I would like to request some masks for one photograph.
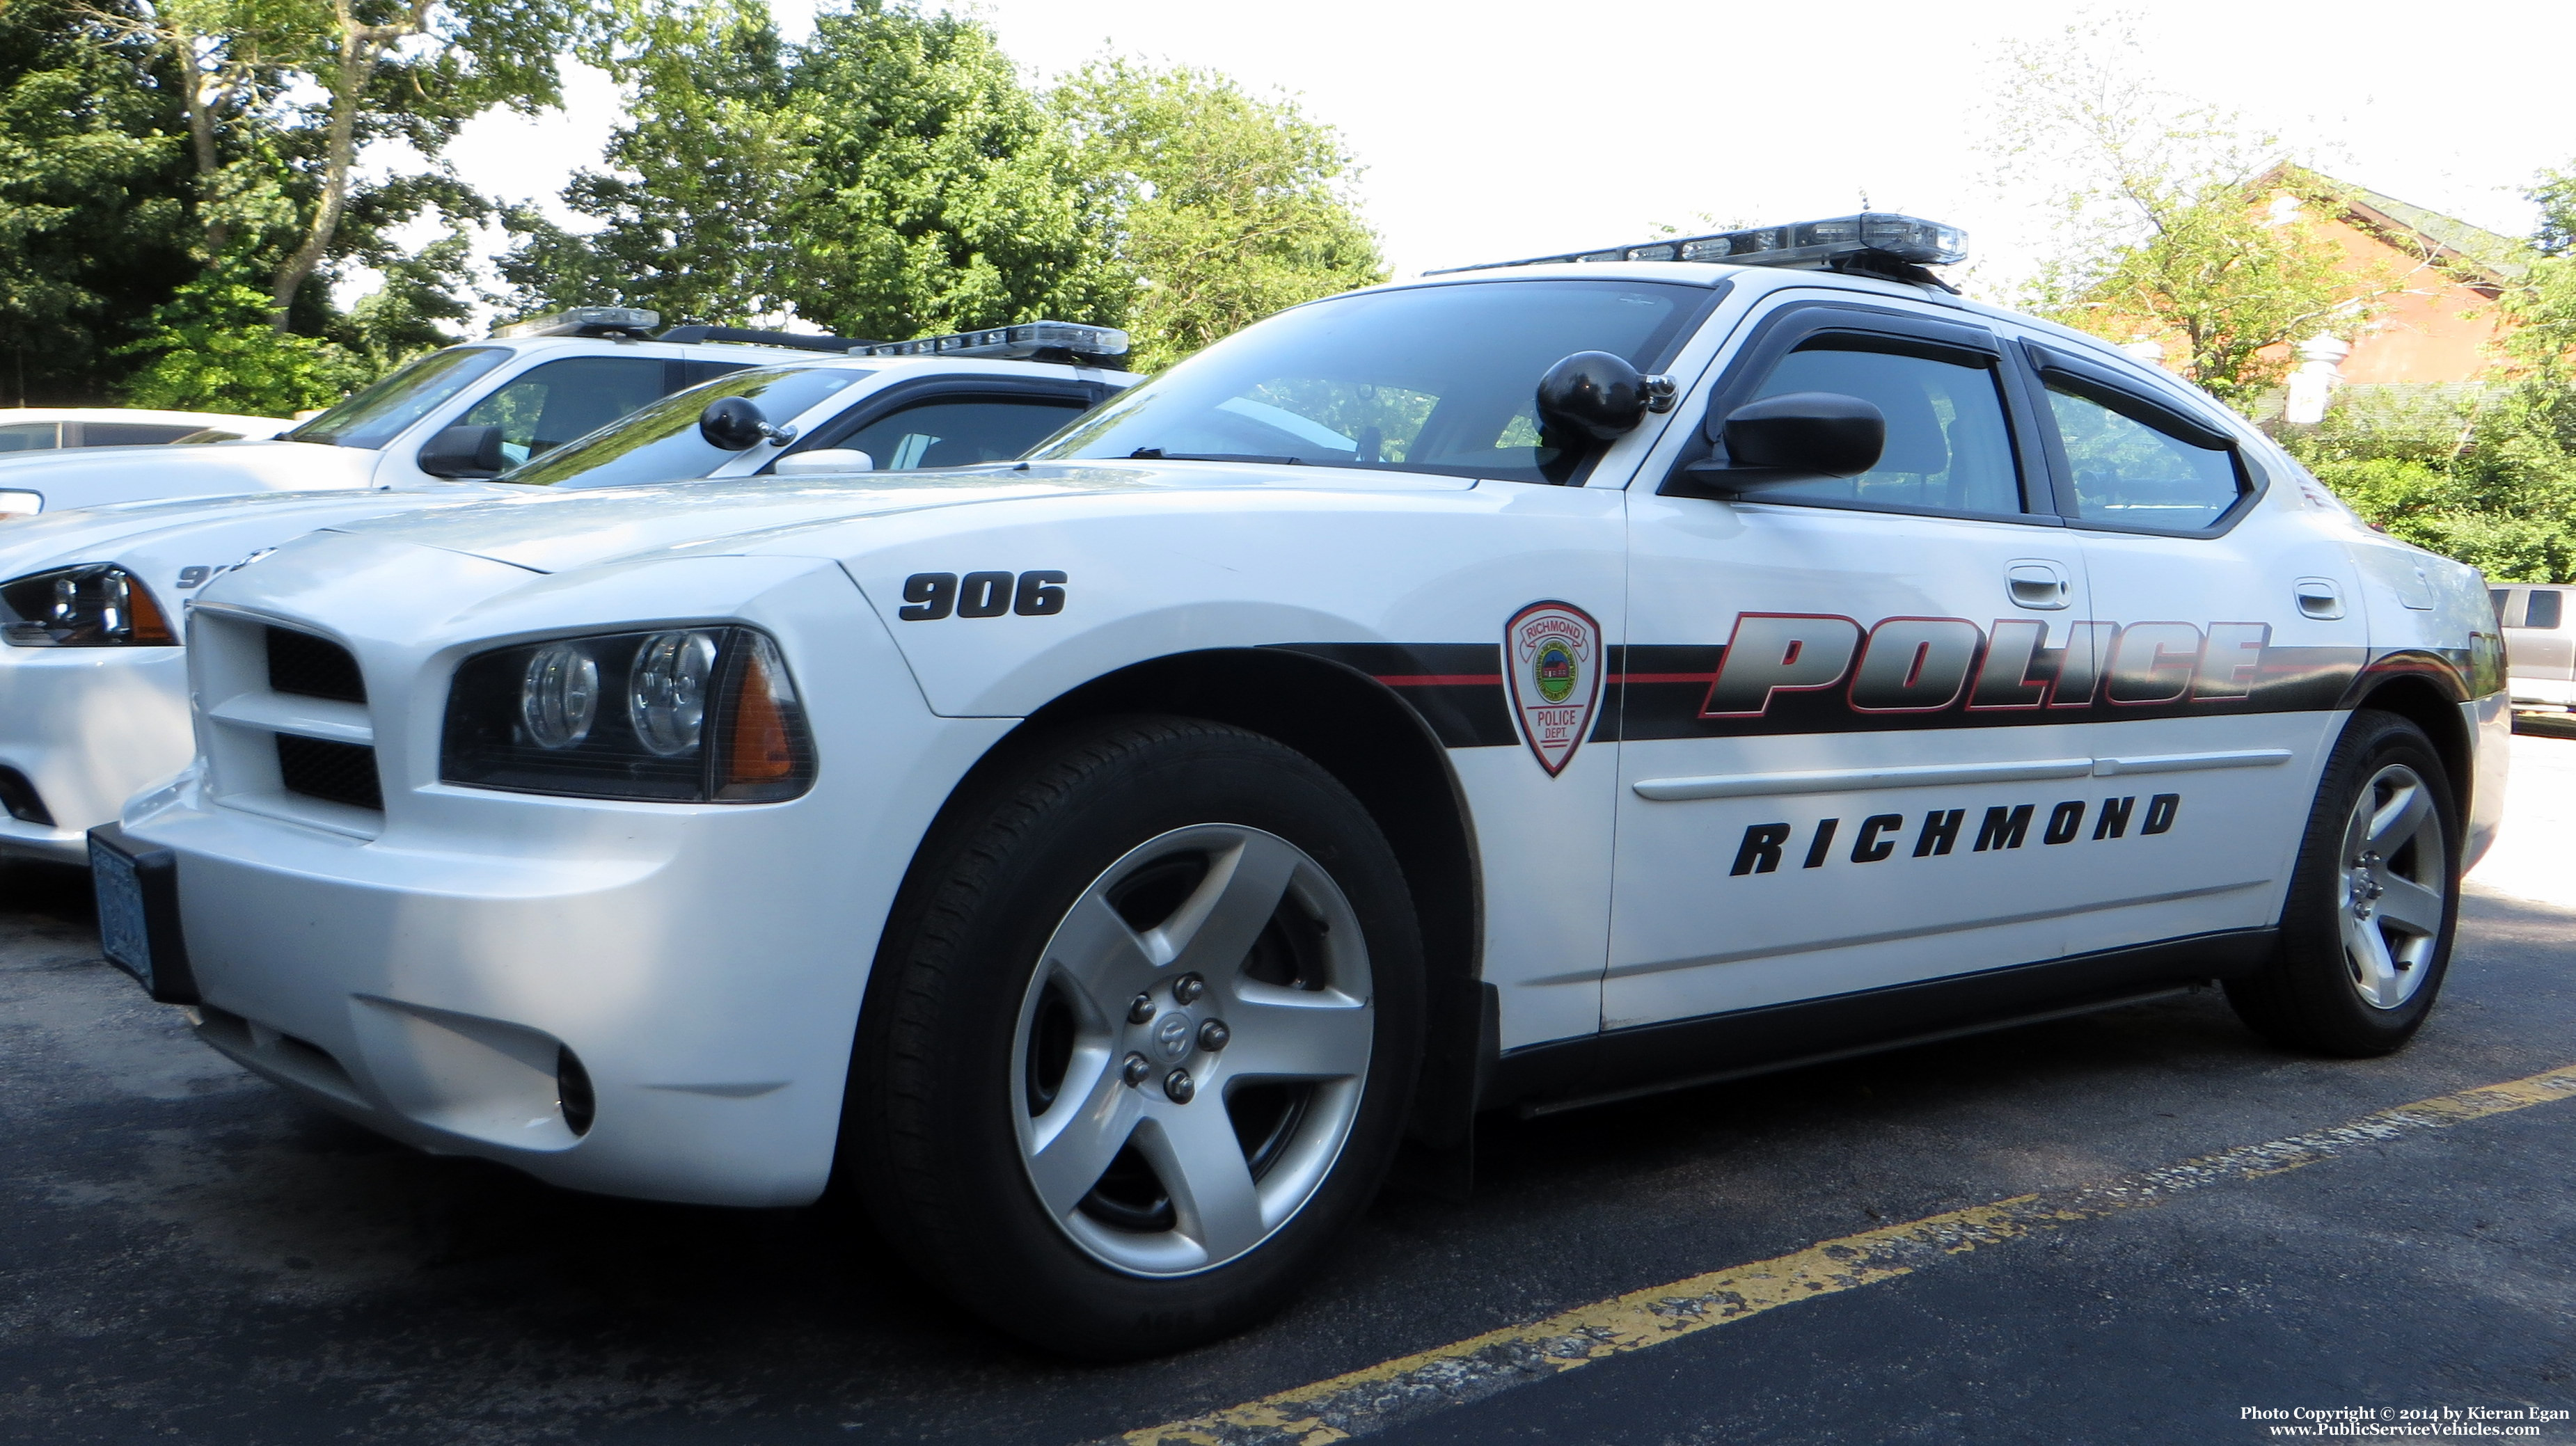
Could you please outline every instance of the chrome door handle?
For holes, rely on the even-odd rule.
[[[2041,610],[2063,609],[2069,605],[2072,586],[2064,569],[2055,563],[2038,560],[2025,560],[2009,563],[2006,570],[2009,594],[2014,605],[2028,609]]]
[[[2307,617],[2319,620],[2333,620],[2343,617],[2345,611],[2339,588],[2330,578],[2305,577],[2294,580],[2293,591],[2300,612]]]

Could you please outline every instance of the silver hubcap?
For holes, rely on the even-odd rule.
[[[2403,764],[2389,764],[2374,775],[2357,800],[2345,830],[2340,857],[2342,941],[2347,970],[2362,1000],[2377,1009],[2395,1009],[2413,996],[2429,971],[2444,916],[2448,881],[2447,851],[2432,795],[2419,774]]]
[[[1328,1176],[1356,1118],[1373,1045],[1374,1014],[1368,956],[1355,911],[1321,866],[1283,838],[1251,827],[1210,824],[1170,831],[1133,849],[1087,886],[1050,938],[1021,1004],[1014,1046],[1017,1133],[1030,1180],[1047,1212],[1083,1250],[1107,1265],[1138,1276],[1177,1276],[1218,1266],[1258,1246],[1301,1210]]]

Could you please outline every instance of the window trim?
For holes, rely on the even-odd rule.
[[[1712,385],[1657,493],[1749,505],[1806,507],[1977,522],[2050,527],[2066,526],[2044,461],[2043,440],[2033,421],[2033,405],[2003,338],[1979,324],[1841,300],[1793,300],[1760,319]],[[1714,499],[1687,475],[1687,466],[1717,454],[1719,440],[1709,433],[1714,421],[1744,404],[1781,361],[1818,337],[1836,333],[1880,344],[1855,348],[1943,361],[1964,357],[1993,369],[1999,407],[2004,413],[2022,511],[2014,513],[1971,512],[1891,503],[1747,493]]]
[[[2027,369],[2056,504],[2066,527],[2127,535],[2206,540],[2224,536],[2242,522],[2268,493],[2270,476],[2239,435],[2167,398],[2155,396],[2109,366],[2023,339],[2019,349]],[[2085,518],[2081,513],[2073,472],[2047,394],[2053,377],[2063,383],[2064,390],[2185,443],[2228,453],[2236,469],[2239,489],[2237,500],[2203,528],[2184,530]]]
[[[999,402],[1021,402],[1034,398],[1078,405],[1065,419],[1068,423],[1098,404],[1115,389],[1099,383],[1069,379],[992,377],[925,378],[894,383],[871,393],[826,420],[813,425],[791,445],[748,475],[772,476],[779,458],[809,451],[836,448],[849,437],[893,413],[924,402],[984,399]]]

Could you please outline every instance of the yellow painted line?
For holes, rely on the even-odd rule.
[[[2025,1195],[1817,1243],[1789,1254],[1642,1289],[1189,1419],[1129,1432],[1123,1446],[1318,1446],[1757,1315],[1779,1307],[1897,1278],[1954,1256],[2075,1222],[2153,1205],[2206,1186],[2281,1173],[2424,1130],[2439,1129],[2576,1096],[2576,1063],[2535,1075],[2408,1104],[2316,1131],[2229,1150],[2092,1184]]]

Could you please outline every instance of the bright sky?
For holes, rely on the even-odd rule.
[[[1681,0],[1596,6],[1522,0],[1308,0],[1264,7],[1195,0],[983,0],[975,5],[1018,61],[1041,80],[1107,51],[1222,70],[1255,89],[1291,92],[1312,116],[1339,127],[1366,170],[1357,191],[1396,272],[1635,240],[1700,214],[1783,222],[1873,207],[1921,213],[1969,227],[1973,248],[2007,267],[2033,236],[2025,197],[1999,198],[1981,187],[1975,115],[1999,41],[2046,38],[2066,23],[2071,7],[2023,0],[1757,5]],[[2566,58],[2576,51],[2576,7],[2563,0],[2494,0],[2471,11],[2308,0],[2171,0],[2133,11],[2157,83],[2239,109],[2328,174],[2504,232],[2528,232],[2533,212],[2518,194],[2540,167],[2576,163],[2576,125],[2566,105]],[[615,116],[616,94],[595,76],[576,86],[566,112],[535,122],[495,116],[475,122],[450,153],[468,182],[509,198],[549,198],[577,165],[592,164]],[[771,0],[790,37],[807,32],[815,0]]]

